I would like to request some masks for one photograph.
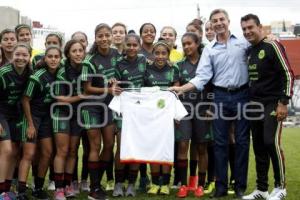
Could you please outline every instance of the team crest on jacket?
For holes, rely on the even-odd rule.
[[[165,100],[163,99],[159,99],[157,103],[157,107],[161,109],[165,107]]]
[[[263,59],[265,56],[265,51],[264,50],[260,50],[259,55],[258,53],[258,58],[261,59]]]

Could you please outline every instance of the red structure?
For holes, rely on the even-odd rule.
[[[284,46],[286,50],[286,52],[292,68],[296,77],[296,79],[300,79],[300,38],[281,38],[280,41]]]

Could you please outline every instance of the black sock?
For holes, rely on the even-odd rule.
[[[170,174],[163,174],[163,185],[169,185],[170,183]]]
[[[146,177],[147,175],[147,164],[141,164],[139,170],[140,168],[140,177]]]
[[[55,175],[54,168],[54,164],[52,160],[49,167],[49,180],[54,181],[54,173]]]
[[[110,162],[109,160],[106,170],[107,181],[113,180],[114,179],[113,174],[113,168],[114,164],[113,153]]]
[[[5,183],[5,191],[8,191],[6,192],[10,191],[12,180],[7,180],[6,178]]]
[[[181,183],[181,185],[187,185],[187,170],[188,160],[186,159],[178,159],[177,161],[177,165],[179,180]]]
[[[90,183],[91,191],[95,191],[96,188],[97,190],[100,186],[100,176],[99,165],[99,161],[89,161],[88,163],[88,167],[90,175]]]
[[[75,163],[75,165],[74,170],[72,176],[72,181],[78,181],[78,156]]]
[[[198,161],[196,160],[190,160],[190,168],[189,166],[190,170],[190,176],[196,176],[196,171],[198,163]]]
[[[64,186],[70,186],[72,181],[73,174],[65,173],[64,174]]]
[[[39,189],[43,189],[44,181],[46,179],[42,178],[36,176],[34,180],[35,185],[35,189],[38,190]]]
[[[137,178],[138,172],[138,170],[129,170],[129,177],[128,178],[129,184],[135,184]]]
[[[206,179],[206,172],[199,172],[198,175],[198,186],[200,186],[204,187]]]
[[[61,189],[64,188],[64,174],[62,173],[54,173],[55,188],[57,189]]]
[[[18,193],[25,193],[27,189],[26,182],[24,182],[18,181],[18,189],[17,187]]]
[[[118,183],[123,183],[124,181],[125,174],[124,173],[124,169],[119,169],[121,170],[115,169],[115,182]]]
[[[5,187],[6,189],[5,185],[6,186],[5,180],[4,182],[1,182],[0,185],[0,193],[1,195],[4,191],[5,193]]]
[[[99,171],[100,173],[99,176],[101,182],[104,173],[108,166],[109,162],[110,161],[106,161],[100,160],[99,163]]]
[[[160,172],[154,173],[151,172],[151,179],[153,184],[158,185],[159,185],[159,182]]]

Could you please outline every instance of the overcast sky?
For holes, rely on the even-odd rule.
[[[97,24],[104,22],[111,25],[116,22],[122,22],[126,24],[128,28],[138,31],[140,26],[145,22],[152,22],[156,27],[158,31],[165,25],[170,25],[176,28],[180,36],[184,33],[186,24],[197,16],[197,2],[200,7],[201,16],[208,18],[211,11],[216,8],[223,8],[228,11],[231,21],[231,31],[241,36],[239,21],[241,16],[250,13],[256,14],[260,17],[263,24],[268,24],[274,20],[281,20],[292,21],[292,23],[300,23],[300,0],[252,0],[248,1],[244,0],[160,0],[149,0],[145,1],[141,0],[70,0],[0,0],[0,6],[10,6],[20,10],[22,15],[28,16],[33,20],[39,21],[43,24],[55,27],[66,33],[66,38],[69,38],[72,32],[79,30],[86,32],[91,40],[93,40],[94,29]]]

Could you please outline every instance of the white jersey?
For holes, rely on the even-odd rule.
[[[115,96],[109,105],[112,110],[122,115],[121,143],[120,154],[121,162],[152,163],[155,164],[173,164],[174,158],[174,119],[179,121],[188,114],[180,100],[179,100],[175,94],[169,91],[146,92],[140,91],[142,92],[122,92],[120,96]]]

